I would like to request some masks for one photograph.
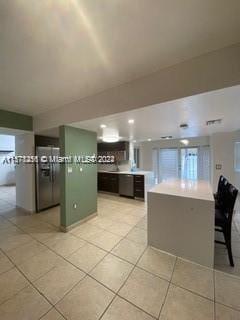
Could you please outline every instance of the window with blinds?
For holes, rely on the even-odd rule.
[[[136,166],[136,168],[139,168],[140,166],[140,149],[138,147],[134,147],[134,162]]]
[[[183,148],[180,150],[181,154],[181,165],[180,167],[181,179],[188,180],[197,180],[198,178],[198,148]]]
[[[199,152],[198,153],[198,179],[201,180],[210,181],[211,160],[210,148],[209,146],[202,146],[198,148]]]
[[[211,165],[210,146],[200,146],[202,147],[179,148],[157,149],[157,148],[152,150],[152,169],[154,173],[155,183],[157,183],[168,180],[181,178],[187,180],[203,180],[210,181],[210,171]],[[239,156],[240,154],[240,143],[239,145]]]
[[[235,171],[240,172],[240,142],[235,142],[235,152],[234,159],[235,157],[234,161]]]
[[[178,149],[160,149],[159,152],[159,179],[160,181],[164,181],[172,179],[177,179],[178,177]]]
[[[158,155],[159,149],[153,149],[152,152],[152,170],[154,173],[154,180],[155,184],[158,184],[159,182],[159,171],[158,160],[159,162],[158,157],[159,159]]]

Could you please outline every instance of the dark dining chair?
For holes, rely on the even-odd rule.
[[[232,227],[232,220],[234,211],[234,207],[238,192],[238,190],[226,180],[224,183],[221,196],[221,200],[219,197],[219,201],[216,208],[215,209],[215,231],[223,233],[224,237],[224,241],[215,240],[215,242],[221,244],[226,245],[228,253],[229,260],[232,267],[234,267],[234,263],[232,253],[231,239]]]
[[[214,192],[214,197],[215,199],[218,198],[219,192],[221,188],[221,184],[223,183],[224,179],[225,179],[223,175],[220,175],[218,182],[217,192],[215,194]]]
[[[215,208],[221,208],[222,204],[221,202],[222,202],[224,198],[224,194],[226,191],[225,185],[226,186],[228,182],[228,181],[222,174],[219,178],[217,191],[214,195],[215,203]]]

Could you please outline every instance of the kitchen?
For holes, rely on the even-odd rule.
[[[134,151],[134,144],[124,141],[118,142],[102,142],[98,143],[98,155],[102,155],[113,156],[115,160],[114,165],[98,164],[98,191],[103,191],[108,192],[122,196],[132,197],[130,198],[146,199],[147,193],[150,187],[154,184],[153,177],[153,172],[143,171],[136,167],[139,162],[137,155],[136,148]]]

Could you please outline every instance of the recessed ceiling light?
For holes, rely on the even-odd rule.
[[[146,140],[150,142],[152,139],[150,138]]]
[[[136,140],[133,140],[133,143],[136,143]]]
[[[129,124],[133,124],[134,123],[134,119],[129,119],[128,122]]]
[[[179,141],[184,145],[188,145],[189,144],[189,140],[185,139],[183,139]]]
[[[102,129],[106,128],[106,125],[105,124],[101,124],[100,126]]]

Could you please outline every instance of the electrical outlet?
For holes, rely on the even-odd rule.
[[[75,202],[73,205],[74,210],[75,209],[77,208],[77,204]]]
[[[73,170],[72,167],[68,167],[68,173],[72,173]]]

